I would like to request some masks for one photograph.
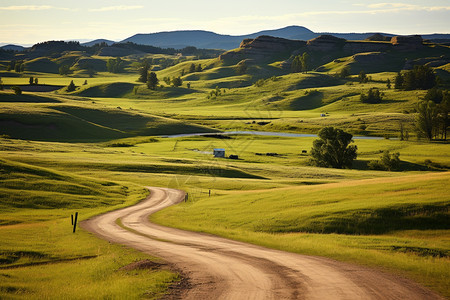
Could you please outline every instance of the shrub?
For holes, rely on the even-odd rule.
[[[21,95],[22,93],[22,89],[21,91],[20,87],[16,86],[14,86],[10,88],[14,91],[14,93],[17,95]]]
[[[382,98],[384,94],[380,92],[378,88],[370,88],[367,95],[366,95],[363,93],[361,94],[360,99],[363,103],[367,103],[374,104],[381,103],[382,99]]]
[[[399,160],[400,153],[393,153],[392,156],[388,150],[385,150],[379,160],[370,161],[368,165],[370,169],[378,170],[382,170],[389,171],[398,170],[400,165],[400,158]]]

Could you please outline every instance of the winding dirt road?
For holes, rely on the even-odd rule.
[[[173,265],[187,277],[191,288],[184,290],[178,298],[185,299],[393,299],[444,299],[408,280],[369,269],[324,258],[300,255],[261,247],[205,234],[195,233],[161,226],[148,222],[148,216],[153,213],[171,205],[181,202],[184,198],[184,192],[179,190],[150,187],[151,195],[145,200],[134,206],[104,214],[82,222],[81,227],[109,241],[126,245],[147,253],[161,257]],[[117,224],[116,220],[120,220],[122,227]]]

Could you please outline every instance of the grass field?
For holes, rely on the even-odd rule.
[[[334,258],[378,267],[410,277],[448,296],[449,257],[450,237],[448,233],[449,221],[448,210],[449,206],[447,186],[450,176],[449,172],[408,176],[397,178],[350,181],[344,183],[271,189],[270,191],[231,191],[223,195],[210,197],[204,196],[194,202],[172,207],[153,216],[152,221],[185,229],[210,233],[278,249],[314,255],[321,255]]]
[[[181,279],[155,258],[100,240],[82,230],[71,233],[70,215],[77,211],[82,219],[135,203],[148,195],[143,186],[159,186],[183,189],[188,192],[190,201],[158,213],[151,219],[162,224],[219,235],[282,250],[327,257],[370,266],[413,279],[450,298],[448,285],[450,240],[448,219],[450,170],[449,144],[444,141],[427,142],[416,138],[414,127],[415,107],[426,91],[402,91],[386,88],[386,79],[393,81],[397,67],[405,62],[399,53],[390,54],[391,67],[375,66],[370,69],[353,56],[335,59],[308,73],[291,73],[281,68],[279,60],[250,65],[247,74],[237,74],[236,66],[213,59],[189,61],[158,71],[159,87],[153,91],[137,81],[138,62],[131,57],[126,58],[126,72],[121,74],[103,72],[107,57],[94,56],[80,60],[81,53],[71,52],[57,58],[40,58],[27,61],[24,73],[2,71],[0,75],[4,86],[27,86],[31,75],[42,84],[66,87],[72,79],[78,88],[69,94],[65,88],[49,93],[27,92],[15,96],[10,90],[0,91],[0,255],[0,299],[85,299],[92,295],[102,298],[158,298],[166,292],[169,285]],[[383,139],[354,139],[359,154],[351,169],[326,169],[309,166],[309,154],[315,137],[302,138],[246,135],[165,138],[161,135],[232,130],[307,133],[317,133],[323,126],[336,126],[359,136],[377,136]],[[369,170],[368,162],[379,158],[384,150],[400,153],[400,170],[395,172]],[[360,102],[360,94],[374,87],[385,93],[381,104],[367,104]],[[213,148],[226,148],[226,155],[239,155],[237,160],[212,158]],[[148,269],[138,270],[124,266],[146,259],[152,261]],[[373,79],[364,85],[357,82],[357,74],[363,67]],[[180,87],[169,86],[161,78],[181,76],[184,84]],[[333,74],[348,65],[353,75],[346,79],[338,79]],[[68,76],[58,75],[58,66],[68,63],[75,72]],[[438,53],[441,49],[427,49],[413,53],[411,59]],[[401,125],[411,136],[406,142],[397,139]],[[447,88],[448,65],[437,69]],[[186,73],[191,63],[202,64],[202,72]],[[91,62],[98,72],[90,78],[85,69]]]

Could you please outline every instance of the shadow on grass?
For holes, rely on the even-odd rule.
[[[449,168],[445,166],[433,163],[427,164],[422,164],[414,163],[406,161],[401,161],[400,166],[398,170],[392,170],[391,172],[414,171],[441,171],[443,172],[448,171]],[[352,165],[352,169],[359,170],[369,170],[369,160],[355,160]]]

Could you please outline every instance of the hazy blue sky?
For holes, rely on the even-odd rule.
[[[0,0],[0,42],[28,44],[49,40],[88,39],[104,38],[118,41],[137,33],[148,33],[162,31],[199,29],[212,31],[223,34],[241,35],[267,29],[274,29],[292,25],[304,26],[316,32],[362,32],[375,31],[401,34],[450,33],[450,0],[404,0],[400,2],[392,2],[353,0],[320,0],[312,1],[290,0],[261,0],[255,1],[233,0],[166,0],[152,1],[132,0],[126,1],[104,0],[79,0],[75,1],[39,0]]]

